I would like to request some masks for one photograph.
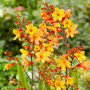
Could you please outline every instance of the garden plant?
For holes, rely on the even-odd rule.
[[[31,25],[31,20],[25,21],[25,18],[23,18],[18,14],[17,13],[16,19],[19,21],[15,22],[19,25],[19,28],[14,29],[13,32],[16,35],[14,39],[12,40],[14,40],[18,39],[20,42],[23,41],[27,44],[22,46],[24,47],[20,49],[21,55],[21,57],[17,55],[17,56],[14,57],[10,52],[5,52],[4,50],[4,54],[8,55],[7,59],[13,61],[5,65],[5,67],[7,70],[14,65],[17,65],[17,69],[19,80],[18,82],[15,78],[12,79],[8,79],[13,82],[12,83],[17,85],[17,86],[16,90],[36,90],[34,87],[34,74],[35,76],[34,68],[38,69],[37,70],[38,75],[36,75],[37,81],[38,79],[37,89],[40,90],[77,90],[79,89],[78,86],[77,70],[76,69],[80,68],[80,67],[85,69],[90,70],[90,61],[87,61],[85,55],[84,56],[85,52],[84,50],[83,52],[84,46],[78,47],[80,46],[72,47],[73,46],[69,43],[68,42],[69,38],[73,38],[76,34],[77,38],[79,33],[77,29],[78,25],[73,23],[69,18],[74,16],[71,13],[71,9],[66,10],[57,8],[58,7],[54,7],[54,5],[50,5],[50,7],[47,3],[42,3],[44,6],[45,7],[41,8],[42,12],[40,14],[43,20],[39,25],[38,27],[37,27],[32,24]],[[27,71],[27,69],[31,71],[31,78],[29,75]],[[28,77],[28,79],[25,78]],[[26,82],[29,81],[29,83]],[[60,43],[62,42],[63,44]]]

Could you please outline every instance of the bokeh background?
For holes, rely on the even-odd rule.
[[[71,19],[73,22],[78,24],[78,28],[79,34],[72,39],[70,38],[68,42],[69,42],[71,47],[78,46],[85,46],[85,49],[84,49],[86,53],[85,54],[87,58],[87,60],[90,60],[90,0],[0,0],[0,90],[3,88],[4,88],[3,90],[9,86],[10,87],[16,87],[16,85],[10,84],[8,78],[14,78],[18,79],[17,75],[16,66],[15,66],[9,70],[8,71],[4,68],[5,64],[6,63],[11,62],[5,58],[7,57],[3,54],[3,51],[10,51],[14,56],[16,55],[20,55],[19,49],[26,43],[17,41],[19,40],[13,41],[14,36],[15,36],[12,32],[14,28],[18,28],[18,25],[16,25],[16,19],[15,17],[17,13],[21,15],[22,18],[25,18],[26,22],[29,20],[31,20],[31,23],[38,27],[38,26],[42,20],[41,16],[40,15],[41,10],[40,8],[44,6],[40,3],[42,2],[40,1],[47,2],[49,5],[52,4],[56,7],[66,9],[64,10],[71,9],[72,11],[73,17],[71,17]],[[78,70],[79,76],[79,81],[78,79],[79,85],[80,90],[90,90],[90,71],[85,71],[84,69],[80,69]],[[35,82],[37,82],[36,80]]]

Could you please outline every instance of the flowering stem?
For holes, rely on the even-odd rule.
[[[37,90],[40,90],[40,85],[41,85],[40,81],[40,77],[39,68],[38,66],[39,66],[39,62],[37,66],[38,70],[39,78],[39,89]]]
[[[71,68],[71,71],[70,76],[72,76],[73,68]],[[72,64],[74,57],[72,56],[73,57],[71,63],[71,67],[72,65]],[[73,90],[73,87],[71,87],[71,90]]]
[[[40,90],[40,84],[41,86],[40,79],[40,72],[39,75],[39,90]]]
[[[33,65],[31,64],[31,71],[32,75],[31,86],[31,90],[33,90]],[[31,61],[32,63],[32,55],[31,57]]]
[[[65,30],[62,30],[64,35],[64,39],[66,51],[66,54],[68,54],[68,46],[67,48],[68,44],[67,46],[67,40],[65,32]],[[66,68],[66,76],[67,74],[67,66]],[[68,87],[65,89],[68,90]],[[67,59],[68,61],[68,56]],[[67,82],[67,81],[66,80],[66,82]]]

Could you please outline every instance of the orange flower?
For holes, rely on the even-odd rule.
[[[71,17],[72,16],[71,11],[71,9],[69,9],[65,11],[65,17]]]
[[[81,67],[85,69],[90,70],[90,61],[85,61],[87,62],[83,62],[75,66],[76,67]]]
[[[48,12],[41,12],[40,15],[41,15],[43,19],[50,19],[52,17],[48,16],[52,13]]]
[[[29,65],[34,64],[33,62],[29,61],[25,58],[24,63],[24,67],[25,65],[24,69],[26,69]]]
[[[53,18],[53,21],[60,20],[61,21],[64,16],[65,18],[64,10],[62,9],[59,10],[58,8],[55,8],[55,10],[52,14]]]
[[[74,34],[78,34],[78,31],[74,29],[76,29],[78,25],[76,24],[71,27],[67,27],[69,28],[65,30],[66,34],[66,38],[68,38],[70,35],[73,39],[74,35]]]
[[[12,66],[16,64],[15,62],[7,64],[6,63],[5,67],[7,70]]]

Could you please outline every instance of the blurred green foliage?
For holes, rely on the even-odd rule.
[[[25,18],[26,22],[29,20],[31,20],[31,23],[37,26],[39,25],[42,19],[41,20],[40,13],[41,12],[40,8],[43,7],[41,3],[41,0],[0,0],[0,90],[3,87],[7,87],[8,85],[8,80],[9,76],[11,78],[15,77],[16,79],[17,75],[16,70],[16,66],[15,66],[8,71],[7,72],[4,68],[5,63],[11,62],[5,59],[3,59],[7,56],[3,55],[3,51],[10,51],[15,57],[15,55],[20,54],[19,49],[26,43],[19,42],[18,40],[14,41],[13,42],[13,37],[14,39],[15,35],[13,35],[12,31],[14,28],[18,28],[18,27],[15,22],[16,22],[16,18],[15,17],[18,12],[22,17],[23,18]],[[79,34],[74,37],[76,38],[71,38],[67,41],[70,43],[71,47],[78,46],[85,46],[86,56],[88,56],[90,58],[90,26],[90,1],[88,0],[52,0],[42,0],[43,2],[47,2],[49,5],[52,4],[56,7],[63,8],[66,10],[70,8],[72,11],[73,17],[71,17],[71,19],[73,22],[78,24],[78,28]],[[19,6],[23,6],[24,8],[24,10],[16,12],[14,9]],[[88,90],[84,88],[80,90]],[[62,43],[59,44],[62,45]],[[12,88],[12,85],[11,86]]]

